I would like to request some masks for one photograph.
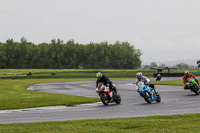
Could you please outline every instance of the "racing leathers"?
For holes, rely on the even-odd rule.
[[[199,84],[198,79],[197,81],[196,76],[190,73],[189,72],[188,76],[184,75],[183,78],[183,83],[185,84],[184,89],[189,89],[186,84],[188,82],[187,79],[190,78],[194,78],[197,83],[198,84]]]
[[[96,89],[98,87],[98,83],[103,83],[105,85],[109,85],[109,88],[114,91],[117,92],[117,91],[114,84],[110,81],[108,77],[104,75],[100,76],[102,77],[97,78],[96,83]]]
[[[137,83],[141,81],[144,82],[145,85],[149,85],[152,89],[154,89],[157,94],[157,92],[155,88],[154,84],[152,84],[150,83],[150,79],[145,76],[140,76],[142,77],[138,79],[137,77],[136,82],[136,86],[139,84]]]

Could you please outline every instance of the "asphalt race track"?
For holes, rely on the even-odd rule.
[[[118,118],[136,117],[147,116],[165,115],[182,114],[189,114],[200,113],[200,97],[193,93],[188,90],[183,90],[183,86],[163,86],[157,85],[156,87],[161,96],[161,103],[157,103],[147,104],[141,96],[136,92],[135,86],[131,83],[136,81],[133,79],[124,79],[122,80],[112,80],[118,89],[119,94],[120,93],[122,100],[121,104],[117,105],[114,102],[107,106],[103,105],[101,102],[97,103],[79,105],[70,107],[63,106],[49,107],[33,108],[29,109],[13,110],[4,110],[0,111],[0,124],[17,123],[37,122],[58,121],[76,120],[89,119],[95,119]],[[100,98],[95,91],[95,85],[96,81],[77,81],[75,82],[67,82],[45,83],[29,86],[29,90],[44,92],[66,94]],[[162,78],[162,80],[172,80],[181,79],[183,78]],[[151,81],[155,81],[155,79],[151,79]]]

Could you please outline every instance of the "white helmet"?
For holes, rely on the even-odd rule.
[[[136,75],[137,79],[141,79],[142,77],[142,73],[140,72],[139,71]]]
[[[185,70],[187,71],[184,72],[185,76],[189,76],[189,71]]]

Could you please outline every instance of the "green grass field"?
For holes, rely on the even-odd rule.
[[[107,76],[111,78],[134,78],[136,77],[136,73],[140,71],[144,73],[144,74],[148,76],[152,76],[155,71],[156,70],[136,70],[138,69],[132,70],[134,69],[128,70],[120,70],[102,69],[0,69],[0,78],[5,79],[36,79],[53,78],[53,79],[60,78],[86,78],[84,79],[90,78],[94,78],[96,77],[96,73],[101,71],[102,72]],[[32,74],[32,76],[27,76],[27,75],[30,71]],[[57,75],[52,75],[52,73],[54,73]]]
[[[33,79],[14,79],[16,80],[8,79],[1,79],[0,82],[0,110],[16,109],[27,108],[37,107],[48,106],[64,105],[69,106],[79,104],[97,102],[100,100],[96,98],[91,98],[76,96],[67,95],[59,94],[46,93],[42,92],[28,91],[27,88],[28,86],[33,84],[50,82],[67,81],[71,81],[84,80],[82,79]]]
[[[184,86],[183,81],[184,80],[173,80],[169,81],[152,81],[151,83],[155,84],[156,85],[167,85],[180,86]]]
[[[32,72],[33,75],[51,75],[51,73],[56,73],[58,75],[64,75],[72,73],[74,74],[85,73],[85,74],[87,73],[91,73],[96,74],[97,72],[110,73],[114,74],[119,73],[135,73],[139,71],[141,72],[148,73],[156,72],[155,70],[145,69],[147,70],[141,69],[142,70],[138,69],[114,69],[116,70],[112,69],[0,69],[0,75],[21,75],[26,76],[27,73]]]
[[[33,123],[11,124],[6,124],[0,125],[0,132],[3,133],[56,133],[77,132],[84,133],[102,132],[100,133],[108,132],[113,133],[117,132],[130,133],[199,133],[200,131],[200,114],[189,114],[187,115],[183,115],[161,116],[144,117],[130,118],[111,119],[91,120],[81,120],[75,121],[53,122]]]

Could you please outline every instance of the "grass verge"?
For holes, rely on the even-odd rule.
[[[183,81],[184,80],[172,80],[168,81],[154,81],[150,82],[153,83],[155,85],[167,85],[180,86],[184,86]]]
[[[13,80],[9,79],[1,79],[0,82],[0,110],[14,109],[29,108],[35,107],[50,106],[61,105],[72,106],[72,105],[88,103],[96,102],[100,101],[99,99],[95,98],[90,98],[78,96],[65,95],[61,94],[54,94],[41,92],[29,91],[28,92],[27,87],[30,85],[41,83],[53,82],[64,81],[79,81],[84,79],[22,79],[17,79]]]
[[[120,132],[128,133],[126,132],[135,133],[186,133],[190,132],[193,133],[197,132],[196,133],[200,131],[200,114],[190,114],[186,115],[182,115],[162,116],[142,117],[134,118],[123,118],[117,119],[87,120],[70,121],[60,122],[51,122],[35,123],[13,124],[8,124],[0,125],[0,129],[1,133],[14,133],[16,132],[21,133],[25,132],[32,133],[38,132],[36,133],[55,133],[60,132],[58,133],[71,132],[118,132],[122,133]]]

